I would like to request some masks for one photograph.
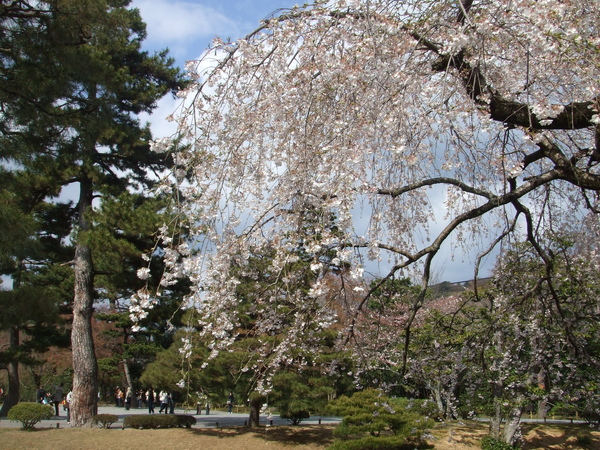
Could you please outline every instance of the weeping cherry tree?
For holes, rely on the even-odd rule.
[[[263,313],[255,325],[263,334],[286,334],[274,350],[265,339],[264,353],[285,355],[288,348],[298,348],[309,334],[336,323],[341,304],[355,312],[362,309],[378,286],[359,282],[371,262],[386,268],[380,279],[419,274],[422,293],[415,297],[414,311],[423,303],[437,256],[447,248],[474,253],[473,275],[477,278],[480,259],[514,236],[528,240],[544,261],[551,261],[537,239],[545,230],[598,213],[600,138],[600,8],[595,0],[562,1],[518,0],[339,0],[279,11],[260,23],[256,30],[235,42],[216,39],[200,60],[189,62],[187,69],[195,82],[179,94],[183,102],[172,118],[178,125],[177,135],[154,141],[155,152],[172,151],[176,167],[162,189],[181,193],[178,206],[192,239],[174,242],[166,250],[168,267],[162,282],[164,287],[187,275],[194,285],[187,304],[197,310],[201,333],[210,339],[214,354],[234,341],[239,324],[234,267],[243,265],[257,248],[276,249],[268,270],[279,277],[280,286],[259,299]],[[299,247],[311,255],[312,282],[303,293],[285,269],[298,254]],[[142,317],[160,298],[145,291],[132,300],[131,315]],[[354,320],[343,320],[343,335],[351,342]],[[163,242],[169,241],[170,227],[163,227]],[[333,272],[344,282],[327,282]],[[286,361],[273,357],[273,369]]]

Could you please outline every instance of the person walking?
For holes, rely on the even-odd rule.
[[[149,414],[153,414],[155,412],[154,409],[154,392],[151,386],[147,391],[146,393],[146,397],[148,408],[148,410]]]
[[[144,397],[144,393],[142,389],[138,389],[136,393],[137,404],[137,408],[140,409],[143,407]]]
[[[114,393],[115,399],[115,406],[117,407],[121,406],[119,403],[121,390],[120,389],[118,386],[116,387],[115,388],[115,395]]]
[[[67,423],[70,423],[70,406],[72,399],[72,391],[69,391],[66,397],[66,401],[67,417]]]
[[[129,386],[126,391],[125,398],[125,408],[126,410],[130,410],[131,405],[132,401],[133,393],[131,386]]]
[[[53,402],[55,409],[55,416],[59,417],[59,405],[61,404],[63,397],[63,384],[61,383],[57,386],[53,386]]]
[[[118,394],[118,405],[119,407],[123,407],[124,405],[125,394],[123,390],[119,388],[118,391],[117,396]]]
[[[159,414],[163,412],[164,409],[166,415],[168,412],[168,394],[165,390],[161,390],[159,396],[160,401],[161,405],[159,412]]]
[[[172,390],[168,395],[168,404],[169,414],[174,414],[175,402],[175,394]]]

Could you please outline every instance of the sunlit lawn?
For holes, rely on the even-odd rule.
[[[241,427],[220,429],[208,428],[149,430],[120,429],[116,426],[111,429],[71,429],[39,428],[31,432],[23,431],[17,428],[0,428],[0,449],[6,449],[51,450],[68,449],[134,449],[146,450],[150,448],[230,450],[283,449],[287,448],[308,449],[325,449],[332,441],[333,425],[288,426],[264,427],[253,430]],[[596,430],[591,432],[592,440],[590,446],[584,447],[577,445],[577,434],[591,431],[586,425],[560,425],[524,424],[525,449],[600,449],[600,432]],[[436,450],[452,450],[479,449],[480,438],[487,433],[487,424],[478,422],[454,422],[444,426],[439,424],[433,431],[434,440],[429,441]]]

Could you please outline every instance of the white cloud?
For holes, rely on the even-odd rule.
[[[236,36],[239,32],[239,28],[235,21],[214,9],[205,5],[189,1],[155,0],[133,0],[132,7],[139,8],[141,16],[147,26],[147,38],[144,45],[151,48],[169,48],[172,55],[178,59],[183,58],[194,58],[204,50],[215,36]],[[188,54],[190,49],[197,54]]]
[[[168,94],[157,102],[157,107],[153,110],[152,114],[142,113],[138,116],[142,124],[149,122],[153,137],[154,138],[169,137],[176,133],[177,129],[176,123],[167,120],[167,118],[173,114],[182,101],[179,97],[174,99],[172,95]]]

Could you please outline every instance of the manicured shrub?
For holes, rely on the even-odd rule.
[[[327,449],[332,450],[410,450],[431,449],[434,447],[418,439],[406,439],[405,437],[393,436],[376,437],[374,436],[368,436],[363,438],[355,440],[337,440]]]
[[[122,428],[149,429],[181,428],[189,428],[196,423],[196,419],[190,415],[132,415],[125,417]]]
[[[518,447],[513,447],[513,446],[500,440],[492,438],[491,436],[487,436],[482,439],[481,444],[481,450],[513,450]]]
[[[21,422],[22,426],[22,429],[27,430],[33,429],[35,425],[42,420],[47,420],[52,418],[54,414],[53,406],[36,403],[23,402],[16,405],[11,408],[7,416],[9,420]]]
[[[280,417],[289,421],[293,425],[299,425],[302,421],[302,420],[310,418],[310,413],[305,410],[289,410],[291,411],[281,412]]]
[[[93,417],[93,422],[98,426],[102,428],[107,429],[111,427],[114,423],[118,422],[118,416],[113,414],[98,414]]]
[[[333,431],[336,440],[331,448],[336,449],[398,449],[431,448],[421,437],[424,432],[433,425],[433,421],[419,414],[407,399],[390,398],[379,391],[372,389],[356,392],[352,397],[341,396],[327,406],[326,411],[330,414],[343,417],[342,421]]]

